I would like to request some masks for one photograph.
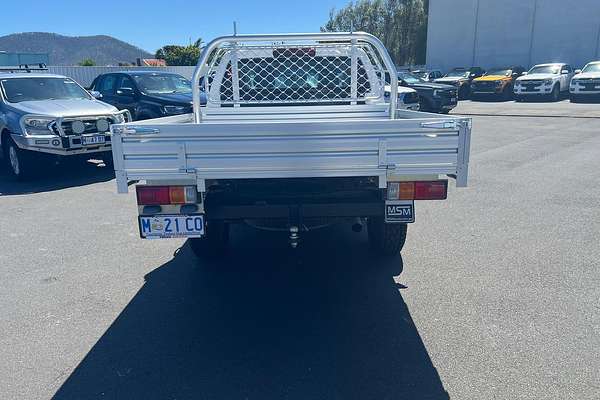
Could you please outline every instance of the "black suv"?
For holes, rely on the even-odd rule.
[[[189,80],[180,75],[172,73],[152,71],[125,71],[99,75],[93,82],[90,88],[94,95],[98,97],[104,102],[111,104],[121,110],[128,109],[131,113],[134,120],[140,120],[188,113],[192,113],[192,88]],[[206,104],[205,94],[201,92],[201,104]]]
[[[480,67],[474,67],[468,68],[457,67],[448,72],[444,77],[435,80],[436,83],[440,83],[454,85],[458,90],[458,96],[459,100],[468,99],[470,96],[470,87],[473,80],[484,75],[485,70]]]
[[[417,91],[420,99],[420,111],[443,113],[445,114],[457,106],[458,101],[457,94],[457,89],[453,86],[430,82],[428,82],[409,72],[401,70],[398,74],[398,79],[399,85],[409,87]]]

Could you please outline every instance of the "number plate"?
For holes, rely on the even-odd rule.
[[[204,215],[198,214],[194,215],[167,215],[139,216],[139,226],[140,236],[147,239],[170,238],[195,238],[204,236]]]
[[[414,201],[385,201],[385,222],[390,223],[412,223],[415,221],[414,208]]]
[[[103,136],[82,136],[81,141],[82,139],[82,145],[86,145],[103,144],[105,143],[105,136],[101,135]]]

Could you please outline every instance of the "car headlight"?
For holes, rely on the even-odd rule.
[[[45,135],[54,133],[49,126],[54,120],[53,118],[35,117],[26,117],[23,121],[24,126],[26,133],[30,135],[43,134]]]
[[[115,123],[120,124],[125,122],[125,118],[123,114],[119,113],[114,115]]]
[[[433,96],[436,97],[440,97],[440,95],[442,92],[441,90],[437,90],[437,89],[433,91]]]
[[[165,115],[166,114],[168,114],[172,115],[185,113],[188,109],[188,107],[184,106],[176,106],[168,105],[163,107]]]
[[[575,86],[580,82],[577,80],[571,80],[570,84],[571,86]]]
[[[542,82],[546,85],[551,85],[553,82],[553,80],[551,79],[546,79]]]
[[[498,86],[498,87],[503,85],[503,81],[501,80],[497,80],[499,81],[495,81],[495,85]]]

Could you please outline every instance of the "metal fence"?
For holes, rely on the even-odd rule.
[[[85,87],[89,87],[94,79],[99,75],[105,73],[123,71],[139,71],[144,70],[170,72],[179,74],[189,79],[191,79],[195,66],[179,66],[157,67],[138,67],[134,66],[128,67],[114,66],[116,67],[102,66],[48,66],[48,72],[54,74],[68,76],[80,84]]]

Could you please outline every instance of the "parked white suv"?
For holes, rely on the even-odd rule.
[[[572,67],[570,65],[562,63],[553,63],[551,64],[540,64],[533,67],[524,75],[517,79],[514,86],[515,100],[520,101],[527,97],[541,96],[548,97],[553,101],[558,101],[562,92],[569,92],[569,84],[574,74]]]
[[[419,96],[416,90],[406,87],[398,86],[398,94],[397,109],[419,111],[420,107]],[[391,94],[391,89],[389,85],[386,85],[384,94],[386,102],[389,102],[390,92]]]
[[[587,98],[600,98],[600,61],[595,61],[587,64],[581,71],[577,70],[575,75],[571,81],[570,88],[570,98],[571,102],[577,102]]]

